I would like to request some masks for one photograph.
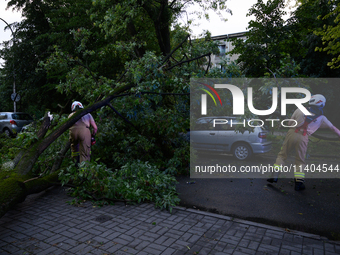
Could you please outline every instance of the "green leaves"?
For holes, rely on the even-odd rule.
[[[241,54],[237,61],[241,66],[241,71],[246,72],[246,76],[259,77],[263,76],[265,72],[267,72],[266,68],[268,68],[275,71],[279,67],[284,45],[283,46],[284,41],[288,35],[284,27],[285,22],[283,19],[283,15],[285,15],[284,8],[284,0],[272,0],[265,3],[261,0],[258,0],[249,10],[247,16],[253,16],[256,18],[250,21],[248,27],[249,31],[245,34],[246,40],[244,38],[233,40],[235,47],[230,54]]]
[[[321,19],[330,19],[334,21],[334,24],[328,25],[324,25],[321,31],[316,30],[314,33],[322,37],[324,47],[316,47],[314,51],[324,51],[335,56],[327,64],[330,68],[335,69],[340,68],[340,44],[339,40],[340,36],[340,3],[334,0],[329,3],[336,7],[329,13]]]
[[[116,111],[106,108],[93,114],[98,126],[97,143],[92,149],[92,157],[101,160],[83,165],[78,169],[68,167],[71,163],[68,153],[60,177],[63,184],[69,183],[76,186],[73,191],[74,195],[96,200],[105,197],[109,199],[130,199],[134,201],[154,201],[160,208],[168,208],[177,203],[173,175],[188,171],[189,143],[182,136],[189,127],[189,95],[177,95],[189,92],[189,79],[195,74],[204,75],[207,62],[205,57],[197,58],[203,55],[217,51],[216,43],[212,42],[208,33],[204,39],[189,43],[187,29],[177,25],[172,27],[183,7],[183,3],[179,1],[168,2],[164,1],[121,1],[99,0],[83,3],[79,0],[70,0],[54,1],[48,0],[43,3],[47,7],[37,20],[48,23],[44,30],[34,26],[33,17],[34,12],[28,8],[26,14],[28,19],[21,29],[29,28],[31,24],[37,29],[38,39],[34,33],[22,35],[21,41],[34,46],[45,40],[42,48],[37,49],[29,56],[38,56],[37,62],[33,64],[32,70],[41,72],[44,80],[37,85],[37,90],[47,84],[51,94],[40,93],[55,112],[60,110],[57,104],[66,105],[68,100],[78,99],[86,106],[110,95],[119,87],[128,85],[130,88],[126,95],[117,94],[111,103]],[[38,174],[51,168],[52,160],[68,137],[66,133],[40,157],[35,170]],[[216,9],[225,9],[225,3],[221,1],[203,1],[204,6]],[[44,112],[45,106],[30,100],[34,106]],[[176,49],[171,56],[165,57],[172,49]],[[27,136],[27,145],[30,138],[34,143],[34,137]],[[27,7],[34,7],[32,3],[26,2]],[[29,40],[30,35],[38,41]],[[196,57],[196,61],[187,61]],[[39,69],[35,69],[39,63]]]
[[[167,209],[171,211],[173,206],[177,205],[179,201],[176,190],[176,179],[172,176],[158,170],[155,166],[151,165],[147,162],[142,162],[138,160],[124,165],[115,171],[110,170],[104,165],[97,162],[82,162],[78,169],[71,165],[67,169],[60,172],[59,177],[63,185],[71,182],[73,187],[71,193],[80,200],[85,199],[96,201],[97,205],[108,201],[123,200],[130,202],[143,202],[147,201],[154,202],[156,207],[163,209]]]

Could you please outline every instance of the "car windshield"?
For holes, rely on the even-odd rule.
[[[14,113],[16,114],[12,114],[12,118],[18,120],[33,120],[33,119],[29,114],[21,113]]]

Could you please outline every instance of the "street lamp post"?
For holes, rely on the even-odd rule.
[[[15,35],[11,27],[10,26],[4,19],[0,18],[10,29],[12,34],[13,40],[13,47],[15,43]],[[13,63],[13,75],[14,73],[13,82],[13,94],[16,95],[15,80],[15,71],[14,60]],[[14,98],[14,112],[16,112],[16,98]]]

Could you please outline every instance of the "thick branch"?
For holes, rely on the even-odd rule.
[[[180,44],[176,47],[166,56],[161,65],[162,65],[167,62],[167,61],[173,54],[178,49],[185,43],[190,36],[191,35],[187,35]]]
[[[71,143],[72,142],[68,141],[67,142],[63,148],[58,152],[58,155],[56,159],[55,160],[54,164],[53,164],[51,172],[54,172],[60,169],[61,165],[66,154],[70,147]]]
[[[25,151],[21,159],[17,165],[15,169],[19,175],[25,175],[29,173],[32,169],[35,163],[38,158],[45,150],[51,144],[61,135],[77,122],[80,118],[87,114],[92,112],[102,107],[107,105],[111,100],[115,98],[116,95],[130,89],[136,85],[128,85],[116,89],[111,95],[107,97],[103,100],[95,103],[73,115],[67,122],[63,124],[46,137],[35,144],[30,148]]]
[[[24,201],[27,195],[37,193],[47,189],[47,188],[51,187],[54,183],[58,181],[58,172],[54,173],[39,179],[33,180],[24,184],[20,176],[11,177],[5,180],[1,180],[0,199],[0,218],[11,208],[16,204]]]
[[[37,133],[37,136],[39,140],[43,138],[46,134],[51,124],[51,120],[49,116],[48,117],[48,113],[46,113],[40,128]]]
[[[140,92],[140,94],[149,94],[164,95],[190,95],[190,93],[166,93],[152,92]]]
[[[129,23],[128,21],[127,28],[131,36],[134,37],[138,34],[136,29],[134,23],[130,21]],[[138,48],[137,44],[134,48],[135,52],[137,56],[137,57],[141,58],[145,53],[145,51],[144,47]]]
[[[170,70],[177,66],[182,65],[182,64],[190,62],[201,58],[206,57],[211,55],[211,53],[206,53],[208,54],[205,54],[201,56],[195,58],[180,62],[166,69],[166,71]]]
[[[209,56],[209,60],[205,74],[206,76],[207,74],[210,66],[211,60],[211,53]]]
[[[49,115],[47,113],[44,118],[40,128],[37,133],[38,140],[42,139],[46,134],[49,128],[51,123],[51,119],[47,116]],[[23,150],[22,150],[18,152],[18,153],[15,157],[12,162],[13,162],[13,167],[15,168],[21,160],[24,155],[25,155],[25,151]]]

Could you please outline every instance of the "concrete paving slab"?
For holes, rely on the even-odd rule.
[[[31,196],[0,219],[0,254],[134,254],[293,254],[340,254],[340,243],[329,240],[321,236],[266,225],[213,213],[179,207],[175,208],[172,213],[155,209],[153,204],[126,205],[123,203],[95,208],[89,201],[79,207],[67,204],[71,200],[63,187],[55,187],[39,194]]]

